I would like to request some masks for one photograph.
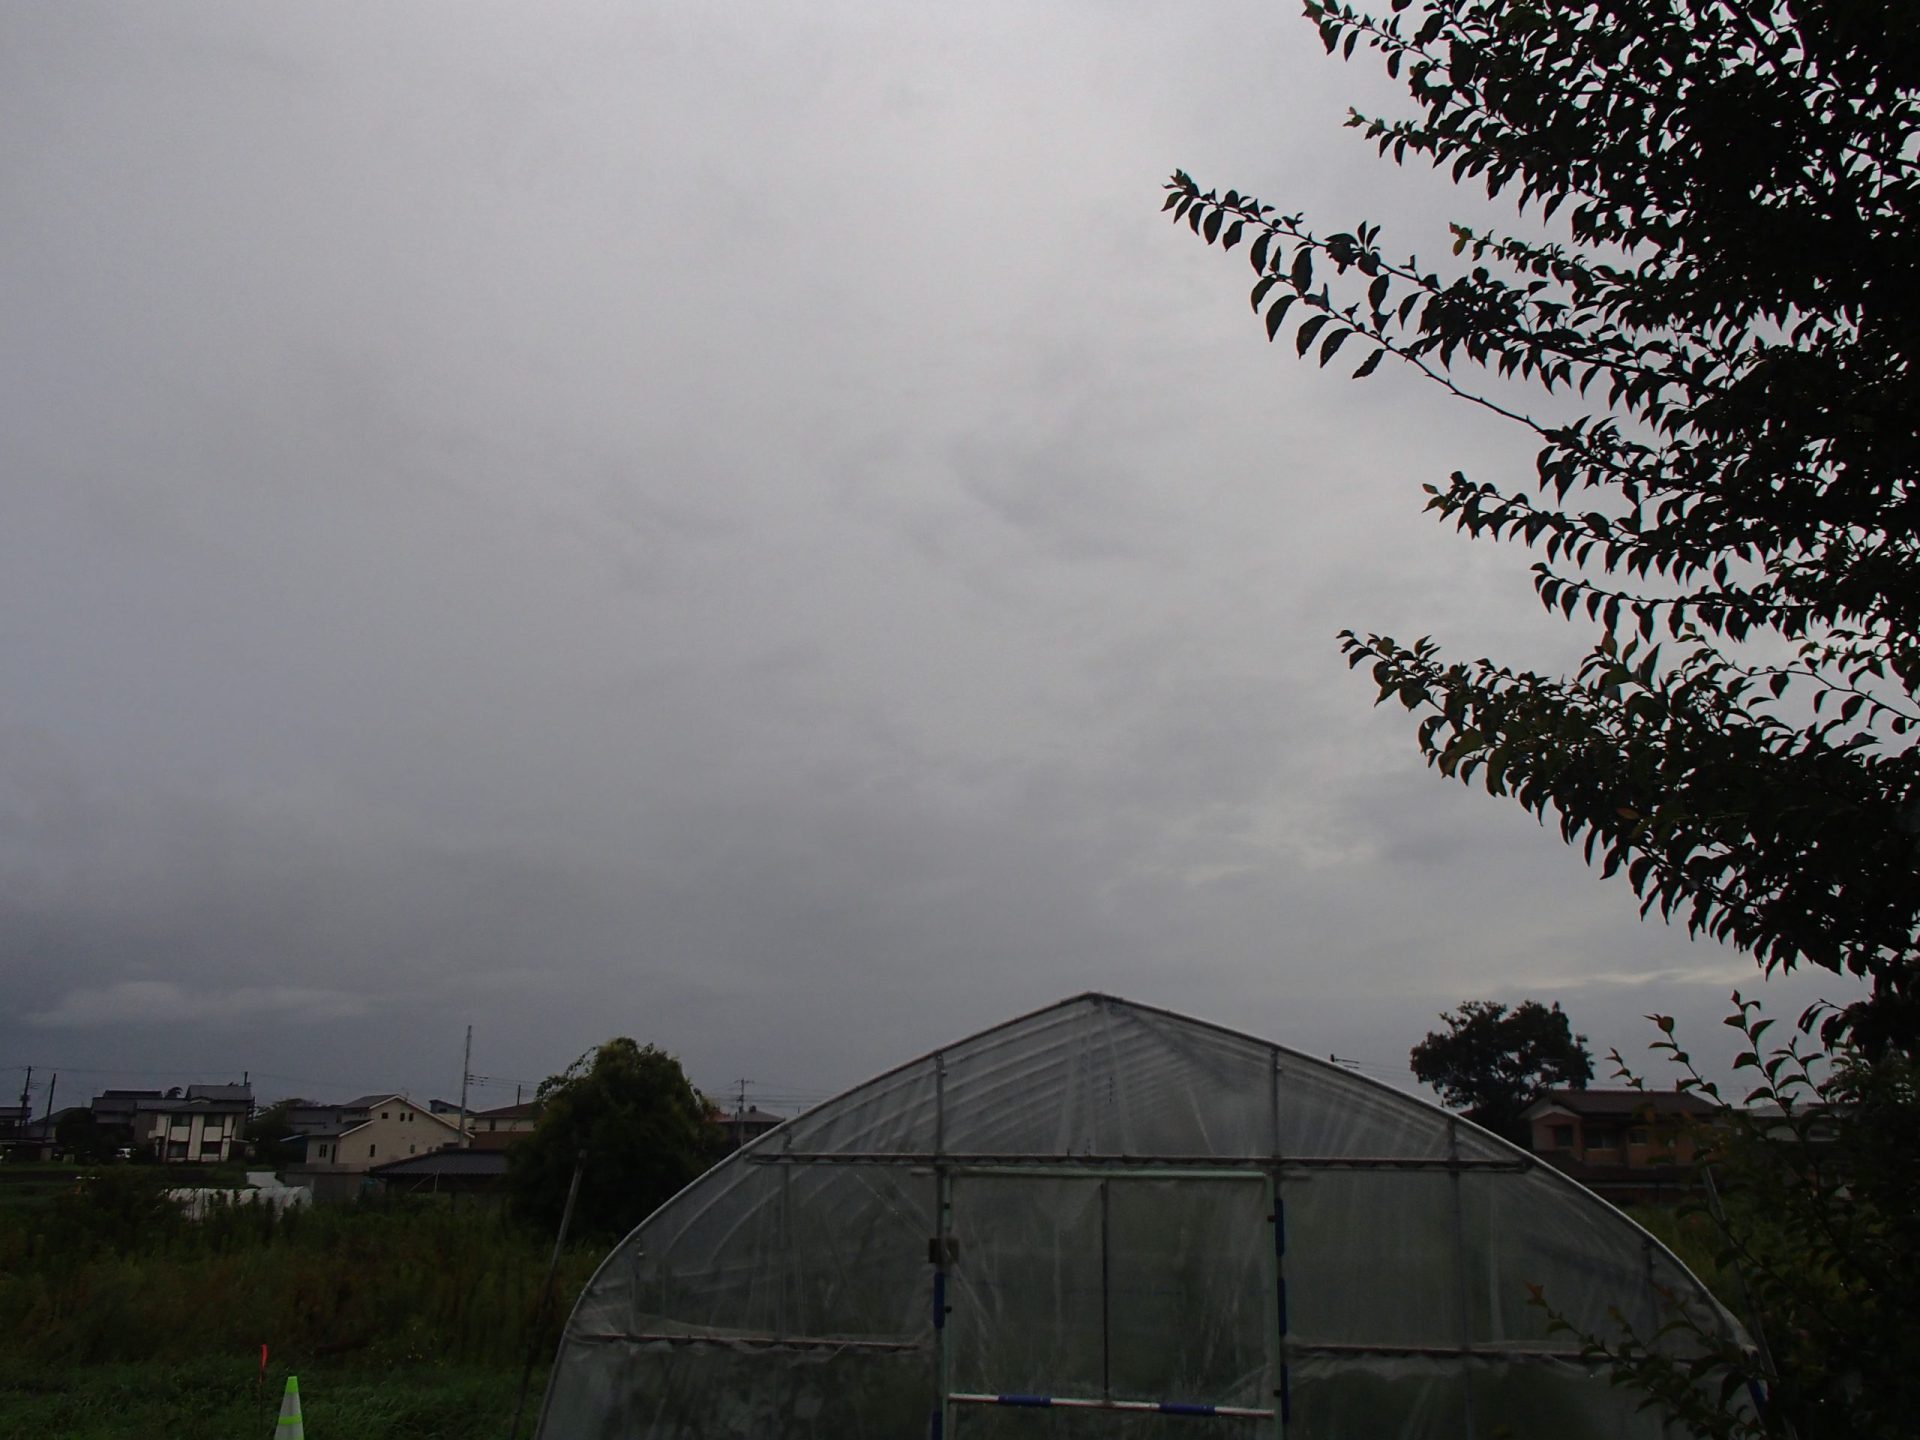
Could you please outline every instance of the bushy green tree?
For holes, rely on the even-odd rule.
[[[113,1158],[118,1149],[131,1143],[130,1127],[101,1124],[90,1109],[75,1108],[62,1114],[55,1127],[55,1141],[59,1148],[69,1159],[85,1164],[98,1164]]]
[[[508,1186],[513,1207],[520,1216],[548,1230],[558,1226],[577,1159],[582,1158],[582,1179],[573,1222],[575,1235],[609,1237],[624,1233],[706,1169],[719,1153],[705,1103],[672,1055],[622,1036],[606,1042],[539,1086],[540,1117],[532,1134],[509,1150]]]
[[[1522,1113],[1551,1085],[1584,1089],[1594,1072],[1584,1035],[1574,1035],[1568,1018],[1557,1003],[1549,1007],[1528,999],[1511,1009],[1499,1002],[1470,1001],[1440,1016],[1447,1029],[1430,1033],[1411,1049],[1411,1069],[1419,1080],[1438,1091],[1449,1106],[1461,1110],[1470,1119],[1520,1144],[1526,1140]]]
[[[1469,537],[1517,541],[1540,554],[1533,581],[1544,606],[1598,629],[1587,660],[1570,676],[1444,658],[1435,642],[1346,633],[1347,657],[1419,718],[1418,745],[1441,773],[1519,801],[1657,911],[1749,951],[1768,972],[1810,965],[1871,980],[1871,998],[1827,1018],[1826,1035],[1874,1050],[1920,1046],[1920,482],[1920,285],[1914,281],[1920,246],[1920,7],[1901,0],[1392,0],[1384,13],[1310,0],[1304,8],[1329,52],[1373,51],[1408,90],[1410,116],[1350,119],[1393,162],[1424,161],[1516,204],[1533,237],[1455,223],[1448,267],[1390,254],[1374,223],[1328,233],[1241,192],[1206,189],[1182,171],[1169,181],[1166,207],[1211,245],[1246,248],[1265,332],[1328,365],[1343,348],[1365,377],[1390,354],[1452,393],[1530,430],[1538,451],[1530,474],[1430,484],[1428,507]]]
[[[1716,1238],[1723,1297],[1747,1322],[1749,1345],[1701,1328],[1687,1311],[1675,1305],[1658,1333],[1618,1337],[1581,1336],[1589,1355],[1685,1421],[1691,1433],[1719,1440],[1761,1440],[1776,1435],[1815,1440],[1905,1440],[1920,1410],[1920,1180],[1920,1069],[1903,1053],[1868,1055],[1846,1046],[1833,1053],[1810,1039],[1818,1011],[1806,1014],[1784,1044],[1766,1039],[1772,1024],[1756,1002],[1735,996],[1737,1010],[1725,1022],[1740,1031],[1746,1046],[1734,1063],[1740,1089],[1722,1093],[1673,1038],[1673,1021],[1658,1021],[1667,1036],[1654,1046],[1681,1068],[1680,1088],[1722,1104],[1713,1122],[1696,1127],[1695,1140],[1713,1187],[1682,1210]],[[1643,1085],[1616,1056],[1622,1076]]]
[[[288,1119],[290,1110],[310,1103],[300,1097],[288,1097],[261,1109],[248,1121],[245,1136],[250,1153],[258,1161],[277,1169],[297,1163],[302,1155],[301,1146],[289,1142],[291,1128]]]

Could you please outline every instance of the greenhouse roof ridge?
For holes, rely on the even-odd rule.
[[[1370,1089],[1436,1113],[1502,1147],[1523,1155],[1529,1153],[1463,1115],[1447,1110],[1436,1101],[1263,1036],[1163,1006],[1134,1000],[1106,991],[1090,989],[1070,995],[938,1045],[864,1079],[809,1108],[803,1116],[840,1101],[955,1050],[1032,1023],[1050,1015],[1082,1006],[1117,1009],[1208,1032],[1229,1040],[1264,1049],[1290,1061],[1304,1062],[1349,1084]]]

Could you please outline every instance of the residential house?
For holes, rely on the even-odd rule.
[[[166,1098],[166,1093],[158,1089],[144,1090],[114,1089],[110,1088],[93,1097],[89,1106],[99,1126],[123,1126],[131,1137],[139,1103],[144,1100],[160,1100]],[[173,1093],[177,1097],[180,1092],[176,1089]]]
[[[32,1120],[30,1106],[9,1105],[0,1107],[0,1158],[27,1160],[50,1158],[52,1150],[52,1129],[45,1119],[38,1121]]]
[[[540,1101],[528,1101],[473,1112],[469,1117],[473,1149],[502,1151],[532,1134],[536,1127],[541,1107]]]
[[[475,1112],[472,1117],[474,1130],[490,1133],[531,1133],[536,1127],[544,1103],[535,1099]]]
[[[1674,1092],[1646,1092],[1628,1089],[1554,1089],[1546,1090],[1523,1114],[1534,1153],[1604,1197],[1623,1203],[1671,1201],[1692,1190],[1697,1183],[1695,1128],[1718,1114],[1718,1107],[1697,1095]]]
[[[339,1103],[309,1102],[290,1106],[286,1113],[286,1124],[293,1135],[316,1135],[337,1133],[368,1119],[374,1107],[391,1098],[391,1092],[376,1092]]]
[[[465,1149],[469,1136],[454,1123],[398,1092],[382,1096],[366,1096],[339,1108],[347,1112],[345,1124],[331,1131],[305,1131],[305,1159],[288,1171],[289,1177],[313,1187],[316,1199],[348,1198],[357,1193],[370,1171],[381,1164],[447,1149]]]
[[[189,1085],[183,1093],[177,1086],[168,1091],[109,1089],[94,1097],[89,1106],[98,1127],[119,1127],[132,1147],[150,1150],[158,1159],[170,1163],[222,1163],[244,1157],[244,1131],[252,1110],[252,1088],[244,1084]]]

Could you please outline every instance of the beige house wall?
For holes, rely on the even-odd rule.
[[[432,1114],[425,1106],[395,1098],[372,1107],[369,1120],[339,1136],[310,1141],[306,1170],[359,1172],[384,1163],[445,1148],[463,1148],[467,1142],[457,1127]]]

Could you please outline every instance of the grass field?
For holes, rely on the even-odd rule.
[[[325,1207],[279,1215],[249,1206],[187,1221],[161,1197],[165,1177],[112,1166],[85,1179],[51,1172],[10,1178],[0,1214],[0,1433],[4,1440],[207,1440],[271,1436],[285,1377],[299,1375],[308,1434],[315,1440],[505,1436],[522,1366],[529,1352],[544,1366],[575,1294],[605,1249],[599,1240],[568,1248],[549,1303],[540,1303],[553,1240],[515,1224],[496,1208],[431,1200]],[[259,1382],[261,1344],[270,1346],[268,1380]],[[543,1376],[537,1374],[528,1407],[536,1408]]]
[[[256,1357],[30,1369],[0,1362],[0,1435],[35,1440],[271,1440],[285,1381],[285,1367],[272,1365],[266,1385],[259,1385]],[[518,1368],[355,1365],[304,1365],[298,1374],[306,1434],[313,1440],[505,1440],[519,1380]],[[521,1432],[530,1433],[545,1375],[536,1371]]]

